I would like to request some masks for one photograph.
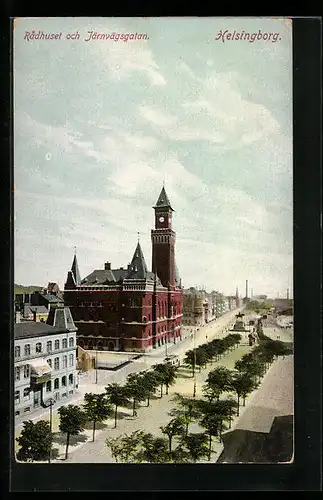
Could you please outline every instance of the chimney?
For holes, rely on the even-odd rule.
[[[246,298],[248,298],[248,280],[246,280]]]
[[[107,270],[111,270],[111,263],[110,262],[106,262],[104,265],[104,269]]]

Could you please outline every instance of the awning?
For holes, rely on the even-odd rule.
[[[51,372],[51,368],[48,364],[45,359],[41,358],[36,359],[32,360],[29,363],[31,367],[32,376],[35,376],[40,377],[44,375],[52,373]]]

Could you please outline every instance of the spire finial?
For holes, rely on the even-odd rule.
[[[74,246],[74,255],[76,255],[76,246]]]
[[[138,240],[138,244],[140,240],[140,232],[137,232]]]

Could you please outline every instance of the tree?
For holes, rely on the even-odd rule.
[[[97,422],[102,422],[108,418],[109,416],[113,414],[112,406],[107,400],[106,394],[100,394],[86,393],[84,397],[85,402],[83,406],[85,412],[89,421],[93,423],[93,443],[95,439],[95,431]]]
[[[110,383],[105,389],[108,400],[111,404],[115,406],[115,429],[117,426],[117,413],[118,407],[122,406],[127,407],[129,406],[129,399],[127,391],[124,386],[119,385],[121,384],[114,383]]]
[[[182,438],[182,444],[186,447],[193,462],[196,462],[204,457],[209,457],[209,447],[207,446],[208,442],[208,437],[207,433],[191,433]]]
[[[200,422],[201,426],[205,428],[209,438],[209,443],[208,458],[209,462],[211,460],[212,446],[212,440],[213,436],[218,436],[220,432],[221,422],[221,420],[218,415],[216,415],[212,413],[206,413],[202,418]]]
[[[170,461],[170,455],[168,449],[168,442],[166,438],[160,437],[155,437],[150,433],[146,433],[143,437],[141,443],[141,447],[140,451],[136,454],[136,462],[161,463],[165,463]]]
[[[50,427],[49,422],[42,420],[34,423],[32,420],[22,422],[24,426],[19,437],[15,438],[20,448],[17,454],[17,459],[21,461],[36,461],[45,460],[49,458],[51,452],[53,439]]]
[[[161,430],[163,434],[167,435],[168,439],[169,447],[169,452],[171,455],[172,451],[172,440],[174,436],[179,435],[183,435],[185,431],[185,427],[183,419],[180,417],[176,417],[173,419],[165,426],[160,427]]]
[[[220,396],[224,392],[230,390],[232,377],[232,372],[224,367],[219,367],[209,373],[207,378],[206,383],[209,388],[209,392],[211,390],[215,396],[218,401]]]
[[[183,360],[183,363],[190,366],[192,369],[192,377],[194,377],[195,373],[195,359],[194,350],[188,350],[185,354],[185,356]]]
[[[176,372],[177,370],[175,366],[171,365],[171,363],[164,363],[160,364],[157,364],[152,367],[159,380],[159,381],[161,388],[161,398],[162,396],[162,389],[164,384],[166,387],[166,394],[168,394],[168,389],[170,385],[173,385],[176,379]]]
[[[126,463],[132,463],[137,461],[138,448],[141,444],[143,437],[146,434],[142,431],[138,430],[129,435],[125,434],[120,436],[116,438],[109,438],[105,440],[106,446],[110,448],[112,454],[116,460],[116,462],[120,461]]]
[[[240,401],[240,397],[244,397],[244,405],[245,403],[245,399],[250,392],[252,392],[255,387],[254,383],[251,379],[249,375],[245,373],[239,373],[234,376],[234,377],[231,383],[231,385],[232,389],[236,392],[237,396],[237,415],[239,416]]]
[[[60,418],[59,430],[67,435],[66,440],[66,444],[65,459],[69,458],[68,457],[68,450],[70,438],[71,435],[77,435],[84,430],[85,425],[87,420],[87,416],[85,412],[79,406],[73,405],[69,405],[67,406],[63,406],[58,409],[58,413]]]
[[[145,393],[145,395],[147,399],[147,407],[149,407],[150,397],[155,393],[156,389],[159,384],[159,380],[157,375],[153,371],[149,371],[144,373],[143,374],[142,382]]]
[[[133,402],[133,416],[135,415],[136,403],[146,400],[146,392],[143,381],[143,375],[140,373],[136,374],[129,374],[127,377],[127,381],[125,387],[125,391],[129,398],[132,398]]]
[[[181,417],[185,425],[185,435],[189,434],[188,433],[188,427],[191,421],[195,418],[200,417],[200,411],[197,409],[196,400],[191,398],[188,398],[178,393],[177,392],[172,400],[177,404],[177,408],[173,408],[170,412],[170,416],[177,417]]]

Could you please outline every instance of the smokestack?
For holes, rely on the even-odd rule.
[[[246,298],[248,298],[248,280],[246,280]]]
[[[289,289],[287,289],[287,299],[289,299]]]

